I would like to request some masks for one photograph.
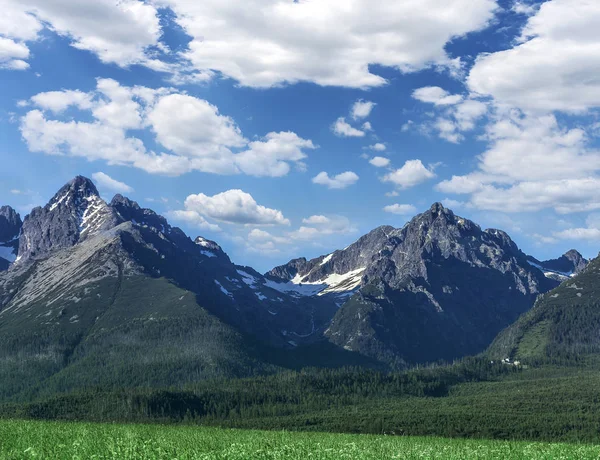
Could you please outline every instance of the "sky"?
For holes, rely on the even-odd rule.
[[[199,235],[217,241],[235,262],[264,271],[298,257],[315,257],[344,247],[379,225],[401,226],[437,201],[486,228],[505,229],[523,251],[540,259],[554,258],[574,247],[587,257],[596,257],[600,248],[600,34],[600,3],[596,0],[515,1],[511,0],[205,0],[196,3],[189,0],[0,0],[0,204],[12,205],[23,217],[34,207],[44,205],[65,182],[80,174],[92,178],[107,202],[118,192],[161,214],[193,238]]]

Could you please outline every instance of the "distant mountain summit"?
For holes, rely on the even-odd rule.
[[[545,261],[540,261],[531,256],[528,256],[528,262],[532,265],[542,270],[547,277],[552,278],[559,281],[563,281],[583,271],[589,262],[576,250],[572,249],[559,258]]]
[[[425,212],[416,216],[401,229],[386,226],[377,228],[345,249],[312,260],[296,259],[267,273],[267,277],[299,292],[306,292],[307,286],[315,287],[313,295],[336,294],[341,306],[325,333],[326,337],[338,346],[369,356],[401,364],[452,358],[482,351],[502,328],[509,324],[530,307],[538,295],[559,284],[545,277],[541,271],[528,263],[527,258],[505,232],[494,229],[483,230],[470,220],[458,216],[438,202]]]
[[[6,270],[10,264],[15,261],[18,250],[18,238],[21,230],[22,224],[20,216],[14,209],[9,206],[2,206],[0,209],[0,270]]]

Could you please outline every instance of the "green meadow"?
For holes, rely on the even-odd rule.
[[[600,459],[600,446],[582,444],[497,441],[493,440],[459,439],[294,432],[238,430],[180,425],[104,424],[72,422],[53,422],[0,420],[0,459],[160,459],[235,460],[239,459],[266,460],[294,459],[345,460],[425,459]]]

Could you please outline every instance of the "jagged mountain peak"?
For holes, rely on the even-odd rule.
[[[583,257],[581,253],[575,249],[571,249],[562,256],[573,263],[575,273],[579,273],[588,265],[589,261]]]
[[[110,206],[117,211],[122,218],[127,221],[131,221],[135,224],[144,225],[154,228],[166,234],[171,228],[167,221],[167,219],[148,208],[143,208],[136,202],[117,193],[110,202]]]
[[[114,209],[106,204],[100,197],[97,189],[91,180],[83,176],[77,176],[63,186],[45,206],[34,208],[24,221],[19,242],[19,248],[17,261],[23,261],[44,256],[54,250],[72,246],[80,241],[117,225],[123,220]]]
[[[95,197],[100,198],[97,188],[91,180],[83,176],[76,176],[76,177],[64,185],[54,196],[45,207],[53,210],[60,206],[78,206],[83,200]]]
[[[116,194],[113,198],[110,203],[110,206],[116,207],[119,206],[136,209],[141,209],[141,208],[138,203],[120,194]]]
[[[15,239],[19,234],[22,224],[20,216],[11,206],[2,206],[0,209],[0,243],[7,242]]]

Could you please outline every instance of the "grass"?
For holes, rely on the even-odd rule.
[[[0,459],[153,459],[246,460],[318,459],[327,460],[442,459],[600,459],[600,445],[545,443],[387,436],[230,430],[225,429],[185,426],[104,424],[0,420]]]

